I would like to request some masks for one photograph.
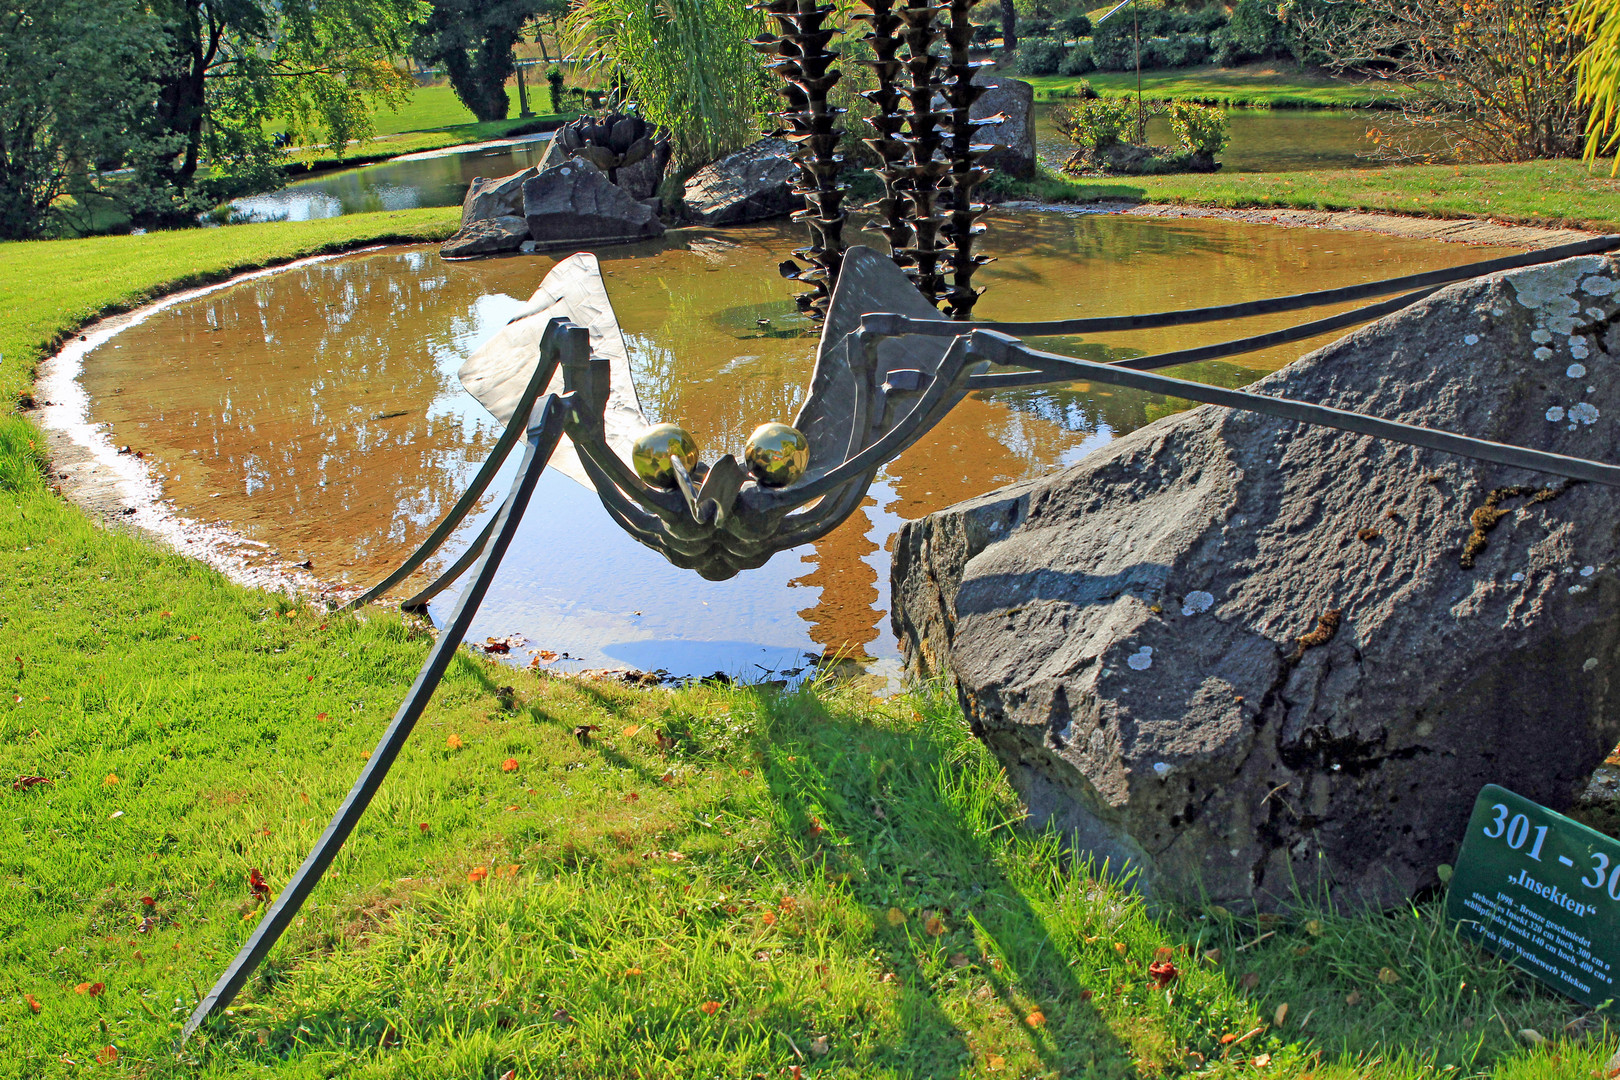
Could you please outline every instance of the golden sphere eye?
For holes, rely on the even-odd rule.
[[[651,485],[663,488],[673,488],[677,485],[672,461],[678,458],[690,475],[698,466],[698,450],[695,442],[685,430],[674,424],[665,423],[652,426],[642,431],[633,443],[631,456],[634,469],[640,478]]]
[[[772,422],[758,426],[750,437],[745,448],[745,461],[750,471],[762,485],[775,487],[789,486],[803,476],[809,462],[809,443],[804,435],[789,425]]]

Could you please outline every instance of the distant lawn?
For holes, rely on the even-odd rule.
[[[508,87],[512,105],[511,115],[505,120],[478,122],[449,86],[419,86],[397,112],[383,107],[372,112],[375,137],[363,143],[349,143],[341,158],[325,147],[302,150],[291,155],[294,173],[336,166],[375,162],[403,155],[503,138],[532,131],[540,124],[573,116],[571,112],[553,113],[549,111],[549,92],[547,86],[530,87],[529,101],[534,116],[518,117],[519,98],[514,84]],[[270,131],[282,131],[286,125],[276,122],[266,125]]]
[[[1233,107],[1322,108],[1389,107],[1397,104],[1402,92],[1398,86],[1374,82],[1353,82],[1273,64],[1255,64],[1238,68],[1196,67],[1142,72],[1143,96],[1153,100],[1183,99]],[[1049,101],[1076,96],[1083,82],[1105,96],[1135,92],[1137,75],[1133,72],[1093,72],[1084,76],[1021,76],[1035,87],[1037,100]]]
[[[1372,169],[1304,171],[1283,173],[1185,174],[1107,179],[1073,179],[1049,174],[1029,183],[1003,185],[1003,191],[1015,197],[1078,203],[1117,200],[1181,203],[1227,207],[1275,207],[1305,209],[1378,211],[1445,218],[1483,217],[1518,223],[1620,231],[1620,181],[1601,168],[1590,168],[1575,160],[1504,164],[1448,166],[1404,166]]]

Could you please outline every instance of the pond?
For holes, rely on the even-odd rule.
[[[473,178],[507,176],[537,163],[544,154],[549,134],[467,150],[437,151],[408,155],[385,162],[321,175],[292,183],[279,190],[238,200],[231,204],[238,217],[247,221],[306,220],[357,213],[460,205]]]
[[[1376,146],[1368,135],[1369,129],[1389,129],[1404,123],[1400,112],[1388,110],[1323,110],[1229,109],[1229,144],[1219,157],[1223,172],[1278,172],[1323,169],[1355,169],[1379,167],[1382,163],[1370,157]],[[1051,109],[1077,103],[1037,104],[1035,114],[1037,152],[1044,166],[1058,170],[1074,151],[1075,146],[1054,127],[1051,118]],[[1166,117],[1150,118],[1146,133],[1151,144],[1172,145],[1176,142]]]
[[[427,248],[392,248],[291,268],[166,308],[90,352],[82,376],[94,420],[145,457],[180,515],[223,524],[332,580],[369,584],[412,552],[455,499],[500,432],[454,378],[461,361],[520,308],[555,261],[538,255],[448,264]],[[544,475],[534,504],[473,629],[473,640],[519,633],[541,648],[578,658],[561,665],[754,675],[802,666],[805,654],[846,653],[881,675],[895,671],[898,650],[888,628],[889,545],[900,522],[1063,465],[1186,403],[1140,393],[1077,385],[971,394],[944,422],[883,472],[861,511],[829,536],[722,583],[676,569],[614,527],[592,493],[556,472]],[[1232,302],[1407,273],[1489,257],[1479,248],[1355,233],[1095,214],[1034,212],[991,216],[982,315],[1012,319],[1098,315]],[[804,241],[785,223],[724,230],[681,230],[652,243],[605,249],[599,254],[649,418],[686,425],[708,458],[740,447],[755,424],[794,416],[815,348],[775,266]],[[1286,314],[1230,325],[1055,340],[1048,345],[1091,358],[1123,357],[1282,327],[1295,318]],[[1307,351],[1311,342],[1177,373],[1239,386]],[[451,542],[448,557],[474,536],[494,501]],[[447,593],[433,612],[442,621],[454,596]]]

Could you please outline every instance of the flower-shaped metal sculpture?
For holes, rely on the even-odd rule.
[[[668,133],[639,117],[615,112],[601,117],[581,117],[561,127],[555,136],[561,148],[570,156],[585,159],[605,173],[610,182],[617,184],[618,171],[637,164],[668,143]]]

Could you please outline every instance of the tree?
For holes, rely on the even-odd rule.
[[[556,18],[557,0],[432,0],[430,13],[419,29],[410,53],[425,64],[444,64],[456,95],[480,121],[505,120],[511,107],[505,83],[516,71],[515,45],[523,38],[524,27],[541,14]]]
[[[174,149],[173,144],[143,145],[143,122],[158,92],[156,58],[165,46],[159,26],[144,16],[140,0],[0,0],[0,239],[23,239],[47,234],[63,211],[62,196],[92,197],[101,170],[119,166],[133,153],[152,154]]]
[[[1017,48],[1018,41],[1017,32],[1017,13],[1015,0],[1000,0],[1002,34],[1004,50],[1012,50]]]
[[[1382,134],[1383,145],[1395,157],[1423,159],[1438,154],[1472,161],[1514,161],[1573,156],[1580,146],[1583,123],[1575,92],[1573,62],[1579,47],[1566,0],[1349,0],[1312,3],[1288,0],[1285,6],[1289,28],[1326,58],[1327,67],[1394,80],[1404,86],[1405,127]]]
[[[1577,58],[1577,101],[1590,109],[1586,131],[1585,156],[1590,161],[1613,149],[1616,154],[1612,174],[1620,174],[1620,0],[1577,0],[1573,15],[1574,30],[1588,43]]]
[[[765,30],[763,14],[742,0],[578,0],[564,29],[570,50],[616,85],[626,87],[643,118],[670,130],[676,158],[682,168],[694,169],[744,146],[756,134],[758,115],[774,107],[775,77],[768,78],[763,59],[748,43]]]
[[[316,118],[340,138],[365,133],[368,98],[398,101],[409,91],[409,80],[393,68],[390,58],[403,50],[405,30],[424,12],[423,0],[148,0],[146,7],[166,37],[156,99],[144,126],[146,152],[131,160],[134,180],[127,187],[127,205],[136,224],[162,226],[187,223],[200,211],[232,197],[280,185],[279,153],[265,132],[265,121],[278,116],[298,121]]]

